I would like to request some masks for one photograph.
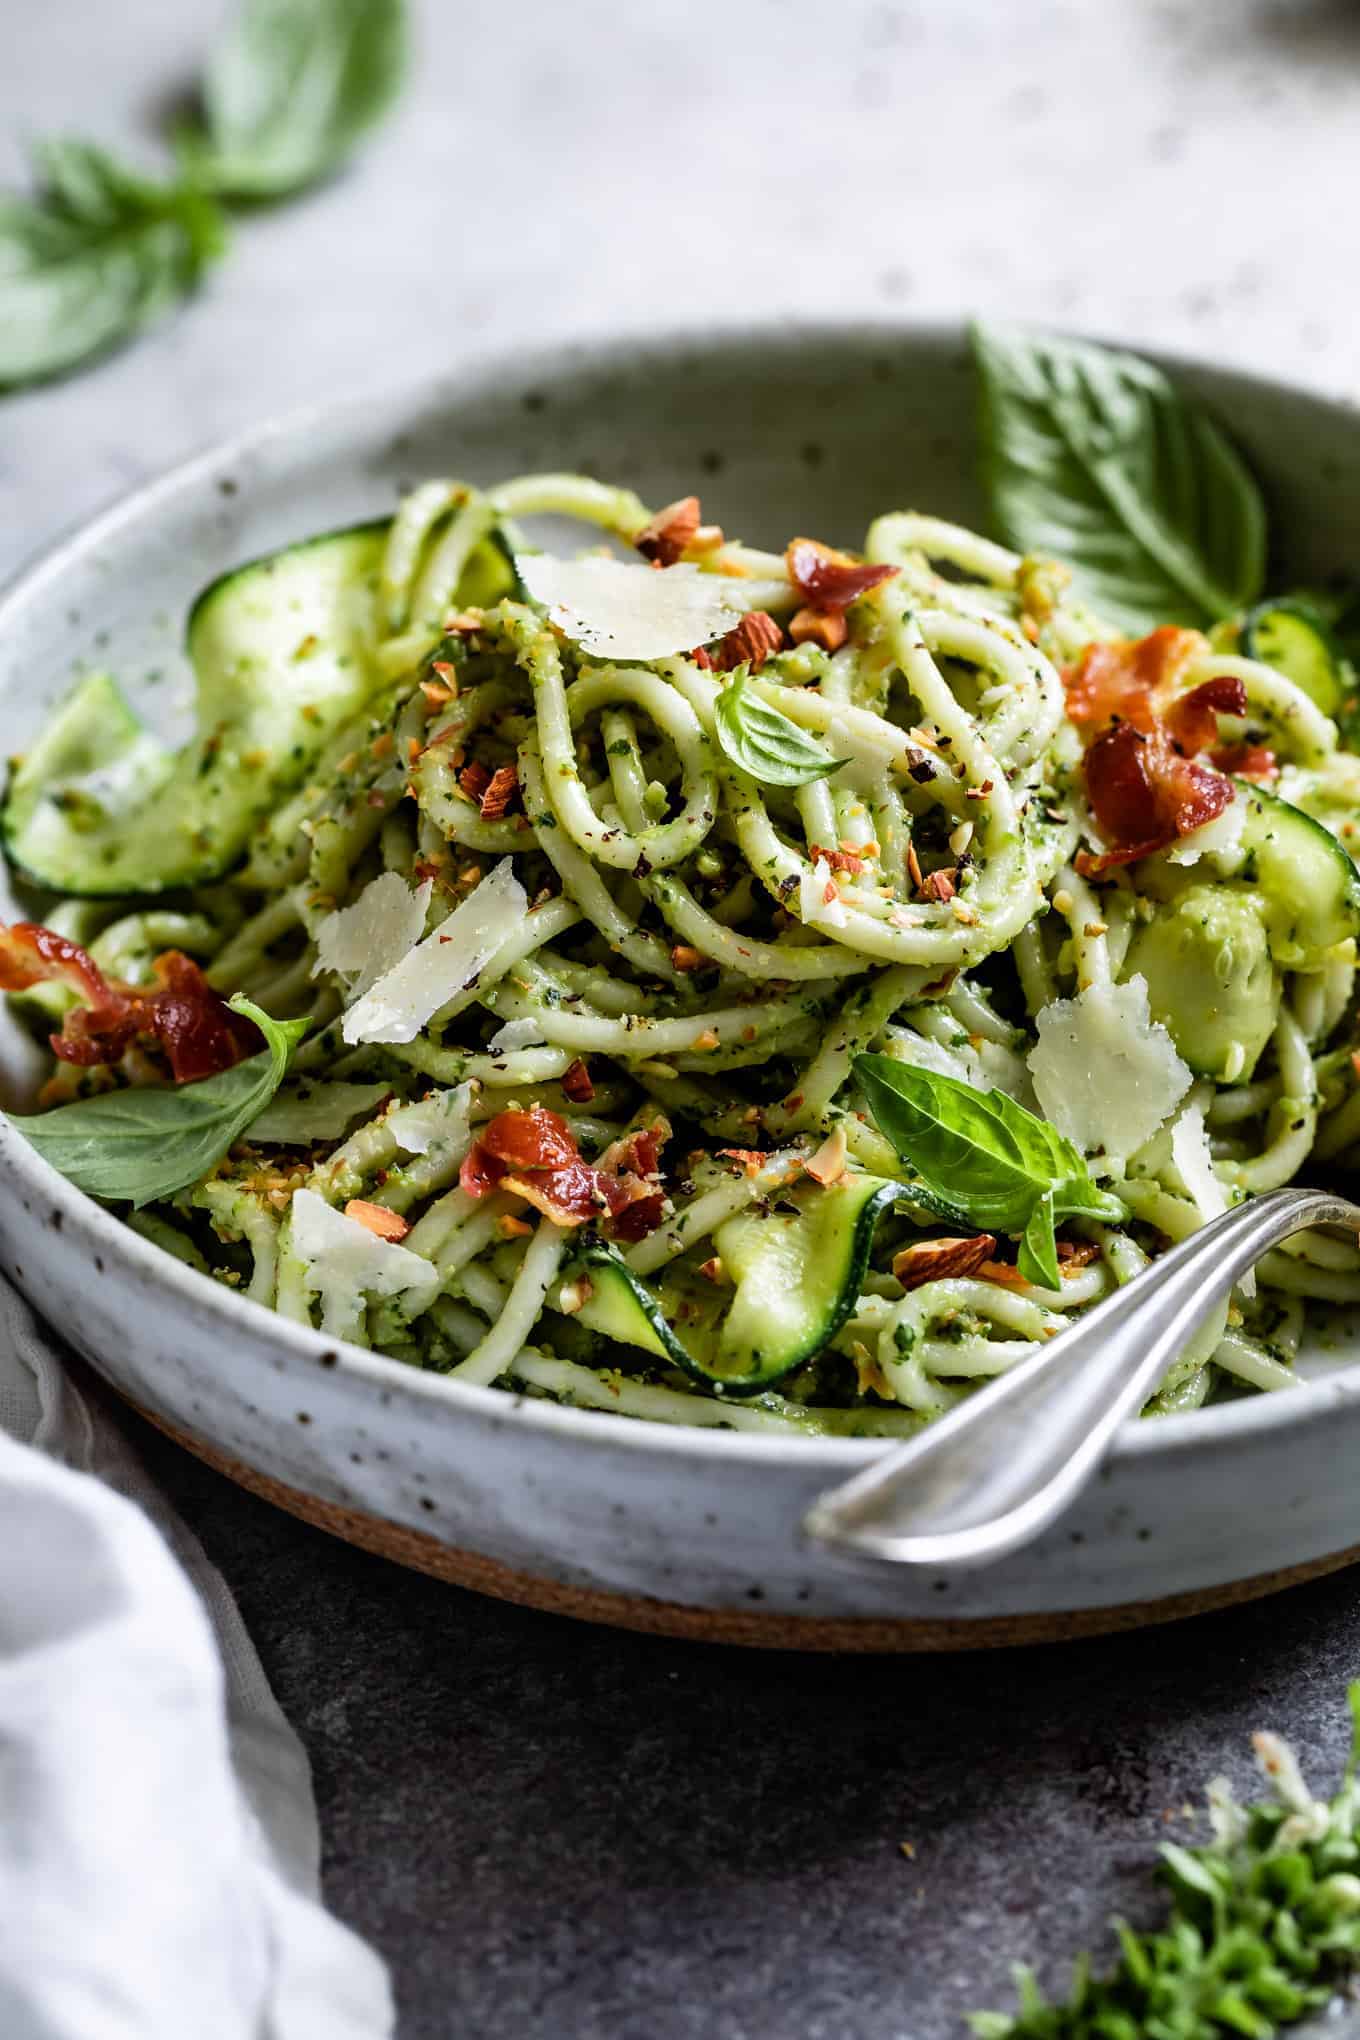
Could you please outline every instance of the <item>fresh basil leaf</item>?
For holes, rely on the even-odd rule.
[[[1061,1279],[1056,1250],[1054,1195],[1051,1191],[1040,1198],[1035,1205],[1021,1240],[1017,1264],[1020,1275],[1027,1281],[1038,1286],[1054,1290],[1059,1288]]]
[[[730,761],[760,783],[778,786],[799,786],[828,775],[848,761],[832,758],[823,745],[757,694],[749,691],[747,670],[739,667],[717,696],[715,722],[718,744]]]
[[[926,1193],[979,1228],[1028,1235],[1029,1262],[1058,1278],[1052,1222],[1067,1215],[1116,1221],[1124,1216],[1123,1204],[1093,1183],[1079,1150],[1056,1130],[1001,1091],[981,1092],[962,1082],[877,1053],[856,1055],[852,1070],[878,1127],[921,1182]],[[1040,1205],[1046,1206],[1048,1219],[1035,1219]]]
[[[200,172],[215,191],[233,198],[268,200],[297,190],[333,171],[388,109],[400,86],[406,59],[406,18],[403,0],[246,0],[227,35],[210,60],[203,87],[205,133],[190,140]]]
[[[239,994],[229,1002],[259,1027],[267,1043],[266,1051],[215,1076],[175,1087],[127,1089],[73,1102],[37,1116],[7,1115],[11,1123],[46,1160],[89,1195],[139,1206],[168,1197],[207,1174],[266,1105],[282,1081],[292,1053],[311,1024],[305,1019],[280,1023]]]
[[[979,376],[984,481],[995,526],[1019,551],[1057,556],[1073,568],[1081,591],[1102,614],[1135,634],[1169,622],[1200,626],[1254,602],[1263,585],[1266,517],[1259,489],[1236,449],[1197,402],[1175,389],[1160,370],[1132,355],[1079,341],[975,325],[971,339]]]
[[[0,199],[0,389],[54,376],[132,336],[187,295],[225,244],[225,225],[219,209],[192,178],[161,185],[129,171],[105,151],[80,142],[60,141],[40,145],[34,152],[36,191],[32,199]]]

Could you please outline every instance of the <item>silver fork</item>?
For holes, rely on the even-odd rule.
[[[1360,1207],[1336,1195],[1300,1188],[1284,1188],[1259,1197],[1214,1219],[1027,1359],[845,1483],[819,1496],[803,1519],[807,1537],[841,1552],[902,1566],[946,1569],[982,1566],[1032,1541],[1069,1507],[1099,1468],[1120,1425],[1138,1411],[1208,1314],[1265,1252],[1290,1235],[1313,1225],[1360,1231]]]

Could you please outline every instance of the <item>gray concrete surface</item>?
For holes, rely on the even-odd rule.
[[[1337,390],[1354,390],[1360,288],[1352,210],[1360,165],[1360,9],[1342,0],[732,0],[681,7],[533,0],[497,7],[424,0],[415,77],[400,113],[352,173],[297,204],[240,221],[234,252],[186,314],[88,375],[0,402],[0,574],[132,483],[227,431],[291,404],[407,376],[516,340],[765,315],[943,315],[976,308],[1200,351]],[[1040,1653],[899,1663],[770,1659],[591,1632],[410,1578],[298,1527],[148,1437],[156,1467],[230,1579],[316,1767],[331,1900],[394,1964],[405,2040],[568,2035],[588,2040],[947,2040],[967,2006],[1004,2001],[1010,1960],[1032,1954],[1052,1973],[1116,1911],[1151,1917],[1150,1852],[1206,1777],[1225,1766],[1245,1780],[1249,1730],[1277,1722],[1327,1779],[1344,1752],[1342,1687],[1360,1667],[1360,1582],[1350,1576],[1173,1631]],[[181,89],[221,10],[209,0],[1,0],[0,177],[18,177],[22,136],[68,129],[152,150],[157,116]]]

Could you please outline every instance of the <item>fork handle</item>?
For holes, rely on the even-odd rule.
[[[1292,1233],[1317,1224],[1360,1225],[1360,1208],[1329,1193],[1285,1187],[1227,1211],[1176,1247],[1036,1353],[857,1475],[816,1499],[803,1522],[811,1540],[840,1551],[906,1566],[952,1569],[984,1565],[1035,1539],[1069,1506],[1095,1473],[1122,1422],[1136,1413],[1209,1313],[1267,1250]]]

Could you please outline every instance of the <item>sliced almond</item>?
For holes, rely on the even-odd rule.
[[[932,1280],[970,1276],[978,1273],[996,1250],[996,1238],[989,1233],[968,1237],[952,1237],[919,1241],[899,1252],[892,1260],[892,1273],[906,1290],[914,1289]]]

